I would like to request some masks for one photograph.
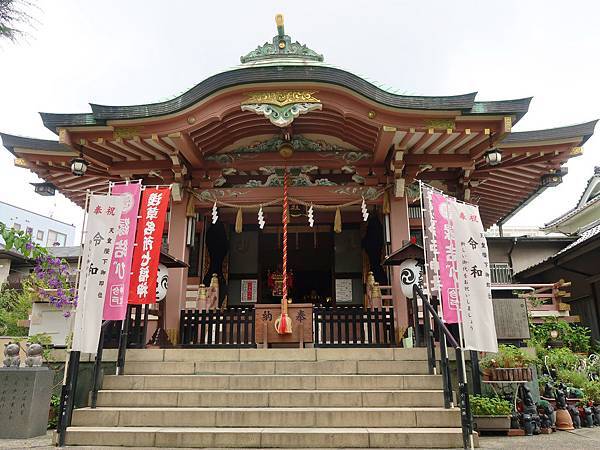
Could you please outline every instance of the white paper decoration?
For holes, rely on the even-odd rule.
[[[212,210],[212,224],[214,224],[217,222],[218,218],[218,211],[216,202],[215,201]]]

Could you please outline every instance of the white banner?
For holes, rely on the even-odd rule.
[[[100,332],[107,281],[117,228],[123,207],[123,201],[122,196],[90,195],[87,220],[87,228],[83,247],[78,288],[78,304],[75,313],[72,350],[96,354]]]
[[[463,327],[464,346],[466,349],[489,352],[498,352],[498,346],[494,318],[491,291],[491,281],[487,243],[477,206],[456,202],[448,202],[449,219],[454,223],[454,237],[456,242],[457,280],[460,302],[460,308]]]

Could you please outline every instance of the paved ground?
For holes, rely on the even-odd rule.
[[[515,437],[497,436],[484,436],[480,437],[480,448],[487,449],[510,449],[517,450],[546,449],[550,450],[559,449],[600,449],[600,426],[593,428],[583,428],[570,431],[563,431],[545,435]]]
[[[484,436],[480,437],[480,449],[498,449],[527,450],[542,449],[546,450],[571,449],[581,449],[585,450],[590,449],[600,449],[600,427],[594,428],[584,428],[567,432],[559,432],[548,435],[541,435],[528,437]],[[22,440],[0,439],[0,449],[30,449],[53,450],[57,448],[51,446],[51,436],[50,433],[48,435],[30,439]],[[65,447],[68,448],[82,450],[124,450],[127,448],[121,447]],[[141,448],[136,448],[136,450],[144,450]]]

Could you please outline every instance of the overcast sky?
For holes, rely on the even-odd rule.
[[[453,95],[479,91],[478,100],[497,100],[534,96],[529,112],[512,131],[547,128],[589,121],[600,117],[600,1],[521,1],[348,1],[299,1],[249,0],[200,2],[140,0],[91,2],[58,0],[39,0],[33,14],[38,22],[25,39],[15,44],[0,41],[0,131],[39,138],[57,138],[52,132],[44,128],[37,112],[89,112],[88,103],[119,105],[157,102],[176,96],[211,75],[239,63],[239,57],[275,35],[274,15],[284,13],[286,33],[324,55],[326,62],[393,87],[408,95]],[[545,192],[511,220],[508,225],[541,225],[574,206],[595,166],[600,164],[600,125],[595,136],[586,143],[584,155],[571,160],[563,184]],[[35,175],[13,166],[13,156],[0,147],[0,200],[79,225],[83,211],[61,195],[40,198],[27,183],[38,181]]]

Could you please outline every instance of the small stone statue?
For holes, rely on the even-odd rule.
[[[519,414],[517,411],[513,411],[511,415],[511,423],[510,428],[513,429],[520,429],[520,425]]]
[[[27,367],[38,367],[42,366],[43,359],[42,357],[43,349],[41,345],[36,343],[33,344],[27,343],[25,363]]]
[[[550,382],[546,382],[544,386],[544,390],[543,397],[548,398],[553,398],[555,397],[554,392],[554,388],[553,384],[549,381]]]
[[[555,396],[557,409],[567,409],[566,394],[565,395],[564,384],[560,383],[555,392]]]
[[[523,411],[522,416],[523,424],[523,428],[527,435],[539,434],[540,430],[540,418],[537,411],[530,389],[526,386],[522,386]]]
[[[594,425],[599,426],[600,426],[600,405],[595,405],[594,407],[593,405],[594,421]]]
[[[18,344],[9,342],[8,344],[5,344],[4,355],[4,367],[20,367],[20,348]]]
[[[583,419],[584,426],[589,427],[593,427],[594,425],[594,416],[592,408],[589,404],[583,405],[584,421]]]
[[[540,417],[540,427],[543,429],[547,429],[554,428],[554,410],[551,404],[548,401],[542,400],[538,403],[538,413]]]
[[[579,409],[577,407],[570,405],[567,409],[571,416],[573,422],[573,426],[578,429],[581,428],[581,421]]]

